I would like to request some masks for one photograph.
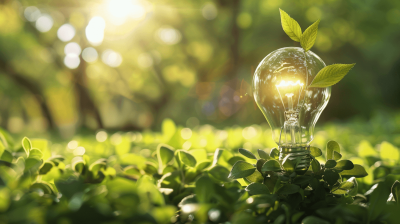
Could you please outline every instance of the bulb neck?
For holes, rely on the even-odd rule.
[[[282,162],[286,156],[289,156],[289,160],[293,161],[295,163],[298,158],[300,158],[300,160],[298,166],[296,167],[296,171],[307,171],[311,163],[310,148],[310,146],[304,146],[306,147],[300,146],[293,147],[289,146],[281,146],[279,147],[280,153],[279,160]]]

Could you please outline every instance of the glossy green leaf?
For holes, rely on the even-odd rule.
[[[322,155],[322,153],[321,149],[320,149],[316,147],[311,146],[310,149],[310,154],[315,157],[318,157]]]
[[[248,158],[253,159],[257,159],[255,155],[249,151],[245,149],[241,148],[239,148],[239,153],[243,155]]]
[[[336,151],[340,153],[340,148],[339,144],[335,141],[332,140],[327,143],[326,149],[327,155],[326,153],[326,158],[327,160],[331,160],[334,159],[334,151]]]
[[[256,167],[259,172],[263,172],[262,169],[262,167],[266,161],[267,160],[262,159],[258,159],[260,160],[257,160]]]
[[[315,216],[308,216],[306,217],[302,220],[301,224],[329,224],[329,222]]]
[[[352,177],[350,178],[346,181],[351,182],[352,182],[354,186],[353,189],[351,189],[348,193],[348,195],[353,196],[353,197],[357,195],[358,191],[358,183],[355,177]]]
[[[257,149],[259,157],[262,159],[267,160],[271,159],[270,158],[268,154],[268,153],[263,150],[259,149]]]
[[[27,158],[25,161],[25,171],[29,170],[30,169],[35,170],[40,169],[38,168],[42,165],[43,161],[36,158]]]
[[[257,170],[253,172],[254,173],[244,178],[247,179],[249,182],[254,183],[263,183],[264,179],[264,178],[261,173]]]
[[[245,161],[245,159],[243,157],[239,156],[235,156],[231,157],[228,161],[229,164],[233,166],[237,161]]]
[[[34,148],[30,150],[29,154],[29,158],[34,158],[39,160],[43,158],[43,154],[42,151],[36,148]]]
[[[358,177],[364,177],[368,175],[368,174],[363,166],[356,164],[354,164],[354,168],[350,170],[345,170],[340,173],[342,177],[353,177],[351,176]]]
[[[182,162],[184,164],[190,167],[195,167],[197,162],[195,158],[189,153],[185,151],[180,151],[179,154],[180,159]]]
[[[337,162],[334,160],[328,160],[325,165],[325,168],[334,168],[336,166]]]
[[[343,182],[338,186],[337,187],[333,187],[332,192],[334,194],[345,194],[347,193],[354,188],[354,184],[352,180],[351,181],[347,181]]]
[[[335,64],[327,66],[320,70],[313,80],[309,86],[309,88],[312,87],[323,88],[331,86],[337,83],[342,79],[343,79],[346,74],[355,66],[355,62],[354,64]]]
[[[277,191],[278,194],[293,194],[299,192],[300,188],[298,185],[292,184],[286,184]]]
[[[336,171],[332,170],[325,170],[323,177],[323,178],[328,184],[332,186],[333,185],[337,182],[339,178],[339,174]]]
[[[342,155],[336,151],[332,152],[334,153],[334,155],[333,159],[336,161],[340,160],[342,157]]]
[[[197,163],[196,168],[198,171],[201,171],[205,169],[211,165],[211,161],[207,160],[205,161],[204,161]]]
[[[13,157],[10,151],[6,150],[5,149],[1,157],[1,160],[11,163],[13,161]]]
[[[48,173],[54,166],[55,168],[55,164],[53,162],[49,161],[45,162],[41,168],[40,167],[39,174],[44,175]]]
[[[281,170],[281,168],[279,164],[276,160],[270,160],[266,162],[265,162],[261,169],[263,173],[264,172],[269,171],[274,171],[276,172]]]
[[[321,167],[319,161],[315,159],[313,159],[311,163],[311,167],[313,172],[316,173],[320,171],[321,169]]]
[[[171,162],[174,157],[174,152],[171,147],[170,147],[166,145],[160,144],[157,148],[157,157],[160,169],[161,169],[167,165],[167,164]]]
[[[196,182],[195,190],[196,196],[199,202],[207,203],[210,201],[214,194],[214,190],[213,186],[214,184],[212,180],[209,177],[205,176],[201,176]]]
[[[29,156],[29,153],[32,148],[32,144],[30,140],[26,137],[25,136],[22,140],[22,146],[27,156]]]
[[[270,152],[270,159],[278,160],[279,158],[279,150],[276,148],[272,148]]]
[[[284,32],[293,40],[299,42],[302,35],[302,31],[300,26],[297,21],[296,21],[287,14],[287,13],[280,9],[281,22]]]
[[[228,169],[222,166],[218,165],[212,167],[208,172],[216,179],[223,182],[227,182],[232,181],[228,178],[230,171]]]
[[[392,186],[391,188],[391,192],[395,201],[398,203],[396,204],[400,204],[400,183],[397,179]]]
[[[305,52],[306,52],[311,49],[315,42],[317,36],[318,28],[318,27],[320,20],[317,20],[316,22],[311,25],[305,30],[300,39],[300,41],[301,45]]]
[[[251,183],[251,184],[247,186],[245,190],[250,193],[249,194],[249,195],[253,195],[266,194],[270,194],[268,187],[263,184],[259,183]]]
[[[342,170],[350,170],[354,168],[354,164],[349,160],[342,160],[338,162],[337,163],[337,164],[335,168],[336,169],[341,171]]]
[[[228,177],[229,178],[234,179],[243,178],[249,176],[255,172],[256,168],[252,165],[246,162],[242,161],[237,161],[233,166]]]
[[[283,159],[282,164],[283,167],[286,172],[293,172],[295,169],[295,163],[294,165],[293,161],[289,160],[290,155],[289,157],[289,155],[287,156]]]

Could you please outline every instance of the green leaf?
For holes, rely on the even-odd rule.
[[[49,161],[48,161],[46,162],[45,162],[43,166],[40,168],[39,173],[40,175],[44,175],[48,173],[54,166],[55,168],[55,164],[53,162]]]
[[[285,185],[279,189],[277,193],[280,194],[293,194],[299,192],[300,188],[298,185],[292,184],[287,184]]]
[[[310,154],[315,157],[318,157],[322,155],[322,153],[321,149],[320,149],[316,147],[311,146],[310,149]]]
[[[240,153],[246,157],[252,159],[257,159],[255,155],[249,151],[245,149],[241,148],[239,148],[239,153]]]
[[[269,155],[271,159],[273,159],[278,160],[279,158],[279,150],[276,148],[272,148],[270,152],[270,155]]]
[[[254,166],[244,161],[237,161],[233,166],[228,177],[229,178],[234,179],[243,178],[249,176],[254,173],[254,172],[256,169]]]
[[[209,174],[216,179],[223,182],[229,182],[232,181],[228,178],[230,171],[226,168],[222,166],[218,165],[216,165],[209,170]]]
[[[159,170],[163,171],[162,170],[164,166],[165,167],[174,157],[174,152],[171,148],[171,147],[166,145],[160,144],[157,148],[157,157],[159,165]]]
[[[346,182],[342,182],[339,186],[333,188],[332,191],[333,194],[345,194],[347,193],[354,188],[354,184],[353,181],[344,181]]]
[[[398,204],[400,204],[400,183],[397,179],[392,186],[391,191],[392,194],[394,199],[397,203]]]
[[[335,169],[340,170],[350,170],[354,168],[354,164],[349,160],[342,160],[338,162],[337,163],[337,164],[335,168]]]
[[[259,149],[257,150],[259,155],[261,159],[268,160],[270,159],[269,155],[263,150]]]
[[[107,166],[106,160],[104,159],[100,159],[96,161],[89,166],[89,170],[95,173],[96,173],[102,169],[102,168],[106,168]]]
[[[293,40],[299,42],[302,35],[302,31],[297,21],[296,21],[287,14],[287,13],[280,9],[281,21],[282,27],[285,33]]]
[[[276,172],[281,170],[281,168],[279,164],[276,160],[270,160],[266,162],[265,162],[263,166],[262,167],[262,172],[270,171],[274,171]]]
[[[332,186],[333,185],[337,182],[340,176],[339,175],[336,171],[332,170],[325,170],[323,178],[328,184]]]
[[[30,140],[26,137],[25,136],[22,140],[22,145],[25,152],[28,157],[29,155],[29,153],[32,148],[32,144]]]
[[[27,158],[25,161],[25,171],[29,170],[30,169],[34,170],[39,169],[40,166],[42,165],[43,161],[36,158]]]
[[[288,155],[283,159],[282,164],[282,165],[285,171],[289,172],[293,172],[295,169],[295,164],[290,160],[289,159],[290,155]]]
[[[355,177],[352,177],[350,178],[346,181],[351,182],[354,184],[354,188],[349,191],[348,194],[348,195],[353,196],[353,197],[357,195],[358,191],[358,182],[357,182]]]
[[[325,168],[334,168],[336,166],[337,162],[334,160],[328,160],[325,165]]]
[[[34,158],[38,160],[42,159],[43,158],[43,154],[42,151],[36,148],[32,148],[29,153],[29,158]]]
[[[180,159],[182,162],[184,164],[190,167],[195,167],[197,162],[195,158],[189,153],[185,151],[180,151],[179,154]]]
[[[313,159],[311,163],[311,166],[314,173],[316,173],[320,171],[321,169],[321,167],[319,161],[315,159]]]
[[[249,194],[250,195],[268,194],[270,194],[268,187],[263,184],[259,183],[252,183],[245,188],[245,189]]]
[[[245,161],[245,159],[243,157],[239,156],[235,156],[231,157],[228,161],[229,164],[233,166],[237,161]]]
[[[207,160],[209,161],[205,160],[207,161],[203,161],[197,164],[196,166],[196,170],[201,171],[205,169],[211,165],[211,161]]]
[[[257,169],[254,173],[249,176],[245,177],[245,180],[246,178],[249,182],[253,183],[257,182],[258,183],[263,183],[264,179],[261,173],[260,173]]]
[[[329,222],[315,216],[308,216],[304,218],[301,223],[304,224],[329,224]]]
[[[201,176],[196,182],[195,190],[196,196],[199,202],[206,203],[210,202],[214,194],[214,190],[213,186],[214,184],[212,180],[209,177],[205,176]]]
[[[5,149],[1,157],[1,160],[11,163],[12,163],[13,159],[12,153],[10,151],[6,150]]]
[[[355,63],[353,64],[335,64],[327,66],[320,70],[316,76],[314,78],[309,87],[312,87],[323,88],[331,86],[337,83],[354,67]]]
[[[340,153],[340,148],[339,144],[335,141],[332,140],[327,143],[326,150],[327,153],[326,158],[328,160],[332,160],[334,156],[334,151],[336,151]]]
[[[376,188],[373,191],[370,196],[369,201],[369,208],[368,206],[369,213],[368,215],[370,220],[372,221],[378,218],[383,212],[386,207],[387,202],[387,198],[390,193],[390,186],[389,186],[384,182],[380,182]]]
[[[317,20],[317,21],[307,28],[302,35],[300,39],[300,42],[302,47],[305,51],[306,52],[311,49],[315,42],[317,36],[318,28],[318,27],[320,20]]]
[[[334,160],[337,161],[341,159],[342,157],[342,156],[339,152],[335,151],[333,152],[334,154]]]
[[[303,184],[308,183],[314,178],[311,176],[300,175],[294,178],[292,183],[297,184]]]
[[[350,170],[345,170],[341,172],[341,176],[344,177],[351,177],[353,176],[357,178],[360,177],[364,177],[368,175],[368,174],[363,166],[356,164],[354,164],[354,168]]]
[[[260,160],[257,160],[256,167],[259,172],[262,172],[262,167],[266,161],[267,160],[262,159],[258,159]]]

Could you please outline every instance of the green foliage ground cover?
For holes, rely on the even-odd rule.
[[[400,179],[400,115],[377,115],[368,122],[358,121],[342,124],[326,124],[318,130],[310,150],[314,158],[308,172],[304,174],[296,173],[296,162],[279,162],[275,143],[271,140],[269,128],[263,125],[244,127],[236,126],[218,129],[208,125],[189,128],[176,126],[173,121],[167,119],[163,123],[161,132],[123,132],[112,133],[100,132],[96,134],[77,136],[68,142],[29,138],[13,138],[2,129],[0,136],[0,223],[196,223],[395,223],[399,218],[399,206],[400,184],[395,181]]]

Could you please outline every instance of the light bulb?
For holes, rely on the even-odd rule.
[[[306,170],[310,165],[311,158],[310,157],[309,145],[314,137],[314,127],[319,117],[329,100],[331,92],[331,88],[307,88],[307,87],[320,70],[325,67],[325,63],[314,53],[310,51],[305,53],[302,48],[292,47],[287,47],[276,50],[265,57],[258,66],[255,72],[252,85],[253,87],[253,94],[256,102],[271,127],[273,140],[279,145],[281,162],[288,154],[290,160],[295,160],[301,158],[297,168],[301,170]]]

